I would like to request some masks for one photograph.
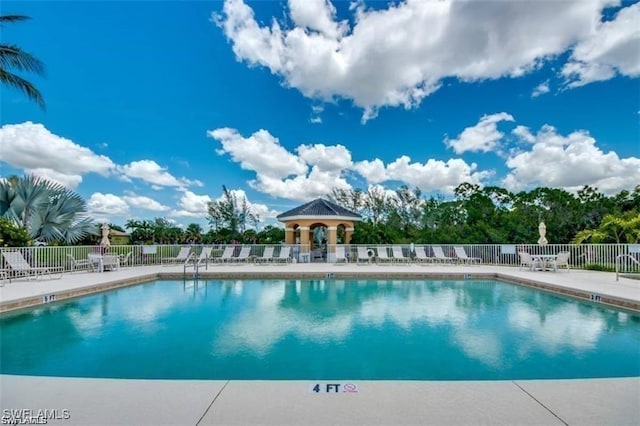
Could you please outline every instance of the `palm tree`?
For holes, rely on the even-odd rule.
[[[199,243],[202,239],[202,229],[200,225],[195,223],[190,223],[187,227],[185,231],[185,237],[187,241],[188,242]]]
[[[45,75],[45,68],[43,63],[34,56],[15,45],[0,43],[0,81],[4,84],[11,86],[26,94],[28,98],[34,101],[43,109],[45,109],[45,103],[43,97],[33,84],[12,72],[12,71],[25,72],[29,72],[41,75]],[[11,23],[28,20],[31,17],[20,15],[0,15],[0,26],[5,23]]]
[[[7,179],[0,180],[0,216],[8,219],[27,231],[31,238],[47,242],[56,241],[72,244],[83,239],[87,235],[96,233],[95,223],[87,215],[86,203],[78,194],[55,182],[34,176],[27,176],[20,178],[13,176]]]
[[[640,241],[640,213],[632,210],[624,213],[618,216],[611,214],[606,214],[597,229],[586,229],[578,232],[573,241],[574,244],[580,244],[589,239],[592,243],[627,243],[634,244]]]

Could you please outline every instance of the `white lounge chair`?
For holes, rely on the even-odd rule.
[[[433,262],[436,259],[433,257],[427,256],[424,246],[417,246],[414,248],[415,252],[415,256],[414,261],[421,264],[425,264]]]
[[[440,261],[445,263],[449,263],[454,262],[455,258],[447,256],[444,253],[442,247],[438,246],[433,246],[432,248],[435,258],[435,260]]]
[[[224,250],[221,256],[216,258],[214,258],[214,262],[217,263],[223,263],[228,262],[232,259],[235,249],[235,247],[231,246],[227,246]]]
[[[248,262],[251,250],[251,247],[249,247],[243,246],[240,251],[240,252],[237,257],[233,257],[230,259],[232,262],[239,263],[243,263]]]
[[[335,263],[338,264],[338,263],[345,264],[349,261],[348,260],[345,253],[345,249],[344,246],[336,246],[335,257]]]
[[[270,246],[271,247],[265,247],[264,251],[262,256],[256,258],[256,264],[264,263],[268,263],[273,261],[274,247]]]
[[[526,252],[518,252],[518,254],[520,258],[520,265],[519,270],[520,270],[524,267],[526,267],[532,271],[535,270],[536,267],[540,267],[540,265],[532,256],[532,255]]]
[[[67,254],[67,257],[70,263],[70,268],[72,273],[78,270],[85,270],[89,269],[89,259],[75,259],[75,257],[71,254]]]
[[[559,252],[556,258],[556,259],[551,260],[550,263],[553,267],[554,272],[557,272],[558,267],[566,267],[567,271],[571,270],[570,269],[568,260],[569,262],[570,253],[568,252]]]
[[[470,264],[473,263],[481,263],[481,258],[477,257],[469,257],[466,253],[464,247],[460,246],[455,246],[454,249],[455,254],[458,260],[464,263]]]
[[[211,259],[212,248],[210,247],[203,247],[198,257],[195,261],[196,264],[201,265],[203,262],[205,265],[205,267],[207,267],[210,259]]]
[[[133,253],[134,252],[130,251],[123,257],[121,257],[120,261],[120,265],[121,267],[126,265],[129,266],[130,266],[132,261],[131,258]]]
[[[4,273],[10,273],[9,278],[28,277],[33,277],[37,278],[47,275],[52,279],[54,273],[58,273],[61,275],[57,279],[62,277],[63,267],[33,267],[28,263],[21,252],[15,251],[3,251],[2,254],[5,260],[5,263],[10,267]]]
[[[377,248],[377,253],[376,262],[379,263],[388,263],[393,261],[393,258],[388,256],[387,249],[386,247],[380,246],[378,247]]]
[[[371,259],[371,255],[370,257],[368,250],[365,247],[359,246],[357,248],[357,263],[364,262],[369,263]]]
[[[274,262],[281,263],[285,264],[292,261],[291,260],[290,254],[291,252],[291,248],[287,246],[288,247],[282,247],[278,256],[279,257],[274,257]]]
[[[186,262],[189,257],[191,253],[191,248],[189,247],[181,247],[179,252],[177,256],[173,257],[162,258],[161,261],[162,265],[163,264],[182,263]]]
[[[398,262],[409,262],[411,259],[408,257],[404,256],[404,254],[401,246],[393,246],[392,249],[393,260],[397,261]]]

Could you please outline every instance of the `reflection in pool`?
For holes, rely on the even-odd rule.
[[[205,281],[158,281],[0,317],[0,372],[7,374],[132,378],[199,379],[301,379],[490,380],[640,376],[640,316],[595,305],[586,304],[524,287],[488,280],[213,280]]]

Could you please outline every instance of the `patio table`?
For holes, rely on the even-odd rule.
[[[542,271],[547,271],[547,265],[549,262],[557,259],[557,255],[545,254],[541,254],[543,255],[532,255],[532,259],[537,262],[541,264]]]

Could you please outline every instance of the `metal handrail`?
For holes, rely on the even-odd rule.
[[[616,257],[616,263],[615,261],[616,267],[616,281],[619,281],[619,270],[620,264],[619,260],[626,257],[630,259],[636,264],[640,267],[640,262],[635,258],[629,254],[621,254]]]
[[[187,277],[186,276],[186,272],[187,266],[188,266],[190,261],[194,258],[195,254],[193,253],[189,253],[189,254],[183,265],[183,276]],[[197,272],[197,268],[196,263],[198,263],[194,261],[194,268],[196,268],[196,274]]]

